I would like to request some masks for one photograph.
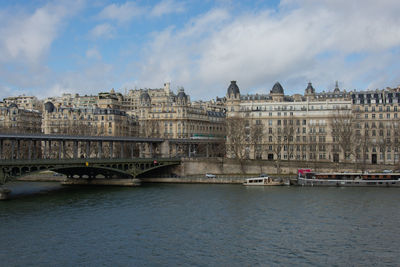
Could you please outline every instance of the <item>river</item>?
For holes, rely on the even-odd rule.
[[[0,202],[0,266],[210,266],[350,266],[394,266],[400,264],[400,210],[400,188],[388,188],[247,187],[236,185],[156,184],[150,184],[135,188],[117,187],[63,187],[53,183],[18,183],[11,186],[14,192],[11,200]]]

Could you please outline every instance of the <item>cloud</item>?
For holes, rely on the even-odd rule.
[[[0,40],[0,62],[21,61],[25,61],[31,64],[37,64],[48,51],[52,43],[59,33],[59,29],[62,25],[63,20],[78,8],[62,4],[56,5],[51,3],[39,8],[38,8],[31,14],[19,13],[15,14],[15,11],[10,11],[9,15],[2,14],[0,18],[0,22],[3,26],[0,30],[1,39]]]
[[[113,38],[115,35],[115,28],[111,25],[107,23],[103,23],[103,24],[96,25],[89,33],[90,37],[95,38],[93,39],[102,38],[110,39]]]
[[[115,68],[110,64],[98,62],[97,64],[83,66],[80,70],[76,70],[63,73],[57,76],[53,84],[49,86],[51,88],[46,92],[46,96],[53,96],[60,95],[63,93],[77,93],[79,88],[79,92],[86,94],[96,94],[100,92],[105,90],[109,91],[112,86],[112,83],[115,79],[113,72]]]
[[[173,0],[163,0],[153,7],[150,14],[153,16],[158,17],[167,14],[176,13],[180,13],[184,11],[185,9],[184,4],[181,2],[177,2]]]
[[[91,48],[87,50],[85,54],[86,54],[86,58],[90,59],[101,60],[102,57],[98,49],[96,48]]]
[[[107,6],[101,11],[97,17],[102,20],[108,20],[115,21],[120,24],[127,23],[131,21],[135,18],[144,17],[156,17],[160,17],[164,15],[175,13],[180,13],[184,11],[185,7],[184,3],[173,0],[163,0],[158,3],[152,7],[144,5],[143,6],[136,4],[138,3],[128,1],[119,5],[114,3]]]
[[[111,4],[107,6],[100,12],[99,17],[101,19],[105,19],[112,20],[116,21],[120,23],[124,23],[129,21],[133,19],[135,17],[139,16],[143,14],[145,10],[144,8],[139,6],[134,2],[126,2],[122,4]]]
[[[391,50],[400,47],[400,19],[400,4],[396,1],[384,0],[378,4],[371,0],[363,1],[362,5],[342,0],[328,0],[324,1],[310,0],[283,0],[277,10],[265,9],[251,12],[235,13],[226,9],[214,9],[190,21],[182,29],[168,28],[155,34],[152,42],[144,52],[142,66],[137,80],[137,84],[162,84],[168,77],[174,81],[187,87],[194,97],[213,96],[217,93],[224,96],[230,80],[237,80],[243,92],[258,90],[268,93],[275,81],[280,80],[289,93],[296,91],[303,93],[308,81],[313,81],[318,90],[329,89],[333,81],[337,79],[347,88],[367,89],[356,86],[368,84],[383,87],[396,85],[385,83],[394,79],[389,77],[383,81],[380,77],[400,58]],[[351,57],[355,58],[354,62],[348,62]],[[363,57],[357,58],[358,53]]]

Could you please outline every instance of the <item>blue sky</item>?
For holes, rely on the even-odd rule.
[[[337,79],[341,88],[349,90],[360,90],[400,86],[400,18],[400,4],[398,0],[365,1],[327,0],[236,1],[223,0],[217,1],[140,0],[136,1],[79,0],[73,1],[14,1],[0,0],[0,90],[0,98],[22,94],[35,95],[41,98],[60,95],[65,92],[84,94],[94,94],[114,88],[120,92],[135,88],[161,88],[165,82],[170,82],[174,91],[179,86],[183,86],[192,99],[208,100],[217,96],[224,96],[231,80],[237,80],[242,93],[267,93],[276,81],[280,81],[287,94],[302,93],[310,80],[318,91],[332,90]]]

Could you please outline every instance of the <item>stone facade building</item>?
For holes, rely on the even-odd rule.
[[[169,91],[169,87],[166,87],[165,93],[153,94],[152,98],[148,91],[143,91],[140,96],[138,111],[138,115],[140,126],[142,136],[148,136],[170,138],[223,138],[225,135],[225,116],[223,108],[219,109],[205,102],[202,103],[198,102],[195,104],[190,102],[189,96],[185,93],[182,87],[176,95]]]
[[[399,115],[400,87],[394,89],[390,88],[382,90],[352,92],[352,109],[354,116],[354,127],[355,151],[353,152],[358,163],[386,164],[398,164],[399,160],[400,119]]]
[[[17,104],[13,103],[9,104],[1,103],[0,106],[0,132],[5,133],[41,133],[41,113],[36,110],[27,109],[23,108],[19,108]]]
[[[136,118],[119,109],[105,108],[100,108],[96,106],[88,107],[70,107],[56,106],[51,102],[46,102],[44,105],[44,109],[42,117],[42,132],[46,134],[58,134],[81,135],[121,136],[136,136],[138,132],[138,127]]]
[[[300,95],[289,96],[284,94],[284,89],[278,81],[267,94],[242,95],[236,81],[232,81],[227,91],[226,98],[227,140],[227,157],[238,158],[263,159],[279,161],[284,160],[325,161],[342,161],[343,157],[335,146],[337,137],[332,133],[337,127],[335,119],[351,115],[352,105],[350,94],[337,88],[333,92],[323,93],[316,93],[310,82],[306,88],[304,96]]]
[[[36,96],[31,96],[19,95],[21,96],[12,97],[8,97],[3,99],[5,107],[6,106],[8,106],[12,104],[16,104],[20,109],[31,110],[41,111],[42,109],[42,101],[38,100]]]
[[[7,97],[0,104],[0,131],[12,133],[32,133],[86,135],[159,137],[171,139],[196,139],[217,138],[226,141],[226,156],[230,158],[283,161],[355,162],[361,166],[367,164],[399,164],[400,119],[399,114],[400,88],[387,88],[382,90],[350,91],[341,90],[337,83],[333,91],[317,92],[310,82],[306,87],[303,94],[286,95],[283,86],[278,82],[265,94],[241,94],[237,81],[232,81],[227,90],[226,96],[209,101],[192,101],[182,87],[176,93],[171,90],[169,83],[165,83],[163,88],[130,90],[127,94],[118,93],[113,90],[95,95],[63,94],[59,97],[48,98],[43,102],[32,96]]]

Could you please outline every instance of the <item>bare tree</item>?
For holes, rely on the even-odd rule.
[[[392,146],[393,148],[395,153],[395,157],[394,160],[398,159],[396,160],[398,161],[394,163],[397,164],[397,167],[400,168],[400,158],[399,154],[400,146],[400,119],[396,119],[392,121],[392,141],[393,139]]]
[[[363,173],[366,169],[367,160],[368,156],[368,153],[371,142],[369,135],[369,130],[367,129],[362,130],[362,128],[357,126],[355,135],[356,149],[356,158],[358,163],[359,161],[361,170]]]
[[[232,157],[237,159],[240,162],[242,173],[244,170],[243,162],[246,157],[246,150],[248,137],[243,131],[246,127],[246,119],[238,117],[231,117],[226,120],[227,130],[227,140],[226,145],[227,153]]]
[[[250,137],[251,143],[253,147],[253,158],[256,159],[261,159],[262,157],[262,153],[263,133],[263,126],[259,120],[256,120],[255,123],[250,126]]]
[[[275,157],[274,161],[276,169],[277,174],[279,174],[280,173],[282,156],[281,154],[283,147],[284,144],[283,133],[282,129],[279,124],[277,128],[271,128],[272,131],[269,132],[269,141],[272,147],[272,151]]]
[[[355,121],[352,115],[351,111],[345,110],[340,110],[332,116],[331,120],[332,136],[334,140],[333,145],[337,144],[340,148],[343,154],[345,161],[350,160],[351,156],[355,155],[356,141],[356,136],[354,130],[353,131]]]
[[[284,119],[283,122],[282,132],[283,136],[283,144],[284,144],[283,148],[284,152],[286,155],[288,163],[288,166],[290,166],[290,162],[293,157],[294,159],[294,145],[296,129],[296,126],[294,122],[295,120],[292,118],[288,119]]]

